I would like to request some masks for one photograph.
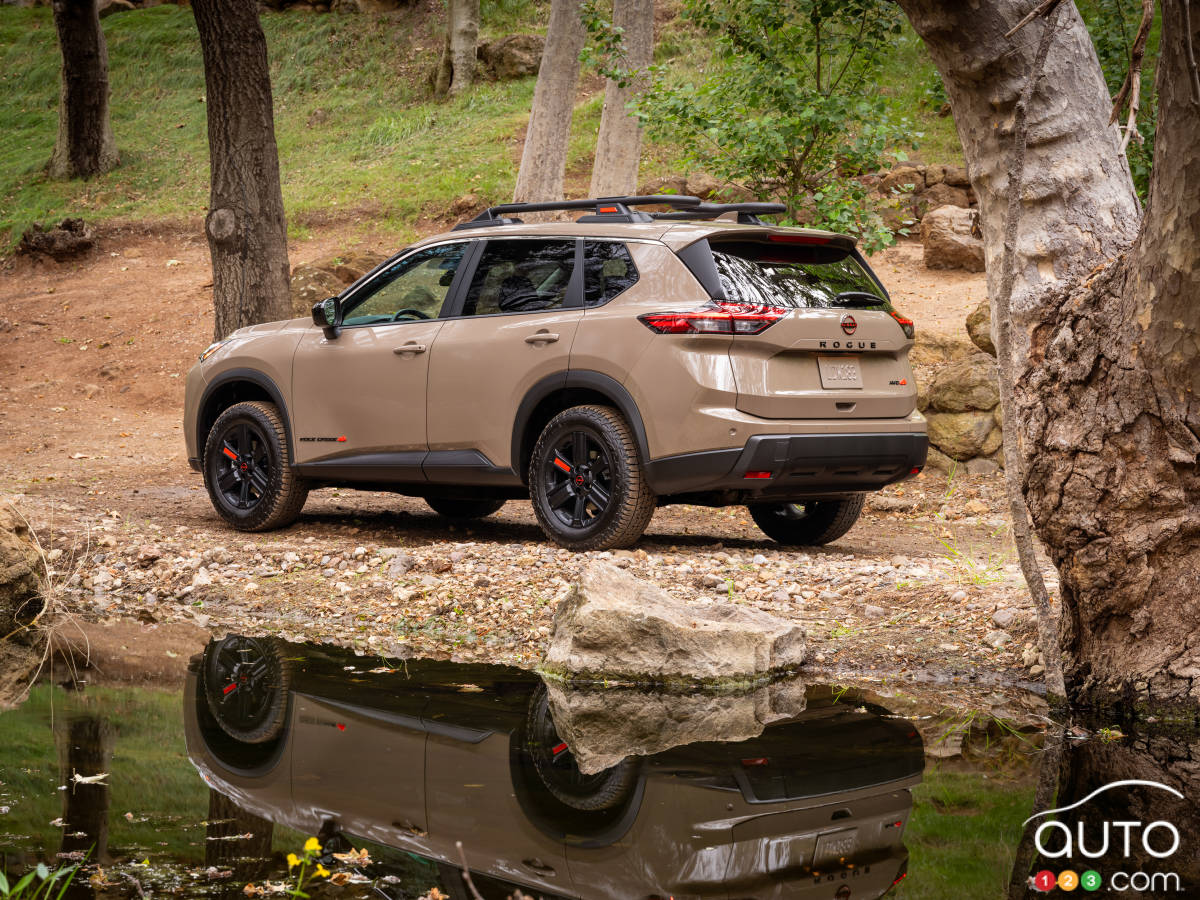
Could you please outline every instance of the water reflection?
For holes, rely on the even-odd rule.
[[[210,646],[190,671],[184,707],[188,754],[209,785],[245,811],[322,838],[327,848],[368,845],[373,851],[366,877],[387,876],[408,853],[453,868],[461,840],[470,870],[495,880],[501,892],[514,886],[542,895],[584,897],[787,896],[791,895],[881,897],[907,870],[907,854],[902,838],[923,766],[922,740],[908,721],[888,718],[882,708],[841,704],[827,691],[802,692],[790,715],[760,726],[758,736],[728,743],[730,698],[715,698],[713,716],[691,704],[686,744],[639,757],[615,751],[620,735],[606,734],[604,753],[620,761],[585,774],[556,726],[546,688],[536,676],[518,669],[421,661],[364,668],[362,659],[327,648],[234,637]],[[582,708],[596,733],[596,704],[555,688],[560,717]],[[624,693],[612,697],[612,732],[634,716],[638,694]],[[657,716],[663,713],[661,696],[646,698]],[[733,719],[746,729],[745,711]]]

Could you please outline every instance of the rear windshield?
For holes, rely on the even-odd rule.
[[[881,289],[872,276],[855,258],[842,248],[815,246],[780,247],[767,244],[745,242],[734,244],[712,244],[714,262],[726,297],[729,301],[760,305],[794,308],[820,308],[891,309]],[[868,297],[837,297],[849,291],[872,295]]]

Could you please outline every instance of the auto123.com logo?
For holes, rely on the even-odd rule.
[[[1038,813],[1027,819],[1022,827],[1038,820],[1033,837],[1036,850],[1046,860],[1112,860],[1150,857],[1167,862],[1180,848],[1181,836],[1174,824],[1161,819],[1148,822],[1132,819],[1111,820],[1080,814],[1073,829],[1067,823],[1049,817],[1083,807],[1100,794],[1119,787],[1141,787],[1164,791],[1179,799],[1185,799],[1178,790],[1157,782],[1142,780],[1121,780],[1102,786],[1076,803]],[[1082,890],[1092,892],[1103,889],[1120,893],[1165,892],[1185,892],[1177,872],[1121,869],[1105,874],[1094,868],[1080,866],[1084,871],[1069,867],[1059,870],[1043,869],[1030,878],[1030,884],[1035,890],[1047,892],[1057,889],[1067,891]]]

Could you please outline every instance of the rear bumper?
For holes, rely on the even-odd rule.
[[[796,435],[759,435],[749,438],[744,447],[707,451],[666,457],[651,461],[647,467],[648,482],[659,496],[716,491],[750,492],[750,499],[800,499],[807,496],[875,490],[905,478],[925,464],[929,442],[925,432],[894,432],[888,433],[816,434]],[[757,477],[746,478],[747,473],[756,473]]]

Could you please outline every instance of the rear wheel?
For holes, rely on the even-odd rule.
[[[233,636],[209,644],[203,654],[203,670],[206,699],[209,709],[220,728],[227,734],[241,742],[257,744],[269,741],[279,735],[286,723],[287,702],[291,681],[291,665],[284,655],[282,643],[270,638],[257,639],[240,636]]]
[[[558,414],[546,425],[534,449],[528,475],[533,509],[544,532],[556,543],[571,550],[584,551],[629,546],[642,535],[656,508],[656,497],[643,477],[631,428],[614,408],[590,405],[570,408]]]
[[[220,414],[209,433],[205,446],[203,468],[205,484],[215,509],[229,524],[242,531],[265,531],[291,524],[299,515],[308,494],[308,486],[291,468],[286,433],[277,407],[272,403],[254,401],[235,404]]]
[[[505,504],[505,500],[482,499],[434,498],[426,497],[425,502],[436,513],[447,518],[457,520],[468,520],[482,518],[492,514],[501,509]]]
[[[810,546],[827,544],[846,534],[859,518],[864,504],[864,494],[856,494],[835,500],[822,500],[793,503],[761,504],[749,504],[748,508],[755,523],[767,536],[784,545],[797,546]]]

